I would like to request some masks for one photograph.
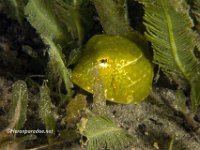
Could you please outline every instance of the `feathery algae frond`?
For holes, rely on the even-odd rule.
[[[55,14],[54,9],[55,5],[55,1],[51,0],[30,0],[26,7],[25,8],[25,12],[28,17],[28,20],[37,31],[40,35],[45,44],[49,45],[48,53],[49,55],[49,62],[50,76],[54,79],[58,77],[63,81],[69,95],[71,90],[72,84],[70,80],[70,74],[68,69],[66,68],[64,56],[62,52],[62,48],[66,46],[66,42],[69,41],[70,36],[69,35],[64,29],[62,23],[59,22]]]
[[[99,15],[101,24],[106,34],[111,35],[117,35],[126,33],[131,31],[131,28],[129,24],[129,20],[127,19],[126,0],[92,0],[92,1],[94,4],[98,14]]]
[[[27,110],[28,92],[27,86],[25,82],[21,80],[17,80],[13,85],[12,90],[12,98],[11,105],[9,113],[10,119],[10,123],[9,128],[13,128],[17,130],[21,129],[23,126],[26,120]]]
[[[146,27],[146,31],[145,35],[152,45],[154,52],[154,62],[159,65],[163,72],[167,74],[174,73],[180,77],[184,78],[190,83],[191,89],[191,97],[193,104],[197,102],[199,103],[200,97],[198,93],[200,86],[200,82],[199,77],[200,67],[199,63],[194,54],[194,50],[196,43],[196,34],[192,31],[193,23],[189,15],[189,10],[185,1],[165,0],[137,0],[144,5],[145,12],[144,19],[144,23]]]
[[[123,148],[131,143],[133,139],[130,135],[126,134],[122,129],[118,127],[108,118],[107,117],[95,116],[96,117],[89,118],[89,119],[84,121],[84,123],[83,130],[81,131],[83,135],[87,138],[87,142],[88,150],[97,150],[104,147],[104,148],[109,149],[123,149]]]
[[[197,22],[198,22],[198,26],[199,26],[198,28],[200,32],[200,2],[199,0],[193,0],[193,8],[192,6],[193,10],[192,11],[195,17]]]
[[[53,72],[53,76],[55,77],[57,76],[63,81],[69,95],[71,95],[71,89],[73,86],[73,85],[70,79],[70,72],[67,68],[65,64],[64,54],[63,56],[61,49],[61,47],[60,46],[55,44],[52,40],[52,39],[47,37],[43,37],[44,42],[48,45],[49,45],[49,51],[48,49],[49,59],[49,67],[52,74]]]
[[[44,123],[47,130],[53,130],[54,133],[55,133],[56,128],[56,124],[55,119],[52,114],[53,114],[52,109],[52,105],[50,96],[50,92],[48,87],[45,82],[44,82],[42,86],[40,88],[40,93],[39,110],[39,114],[43,122]],[[51,134],[47,134],[49,143],[52,142],[54,134]]]
[[[69,37],[66,36],[68,35],[66,32],[63,28],[61,23],[58,20],[55,14],[54,9],[55,1],[51,0],[30,0],[25,8],[25,14],[26,14],[28,19],[31,24],[37,31],[40,35],[45,36],[50,38],[50,36],[53,40],[55,42],[62,45],[62,46],[67,43],[66,42]]]
[[[200,0],[194,0],[192,4],[193,4],[192,7],[192,12],[196,20],[195,28],[197,31],[197,38],[196,43],[198,44],[196,44],[199,52],[200,50]]]
[[[196,58],[195,57],[193,52],[195,44],[195,35],[191,29],[193,25],[191,20],[187,13],[183,14],[183,13],[178,12],[173,8],[168,0],[155,0],[151,1],[147,0],[138,0],[145,5],[145,14],[144,18],[145,22],[144,23],[147,30],[145,34],[148,40],[152,42],[152,46],[154,51],[154,62],[158,64],[162,69],[165,73],[169,73],[174,72],[181,76],[186,78],[186,79],[190,80],[195,73],[196,75],[196,71],[199,71],[199,66]]]
[[[91,30],[93,23],[92,16],[92,12],[91,8],[89,4],[89,0],[69,0],[65,1],[61,0],[56,0],[55,5],[55,11],[57,15],[60,22],[62,22],[65,27],[69,32],[71,35],[73,39],[78,41],[78,45],[79,47],[82,43],[87,32]]]

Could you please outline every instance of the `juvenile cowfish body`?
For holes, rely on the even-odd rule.
[[[104,91],[106,99],[113,102],[125,104],[133,103],[137,103],[143,100],[150,94],[152,89],[153,69],[151,62],[146,58],[141,49],[142,46],[135,43],[128,39],[121,36],[95,35],[88,42],[83,50],[82,56],[77,64],[74,69],[72,75],[72,80],[74,83],[90,93],[93,93],[94,82],[96,77],[97,77],[95,71],[97,72],[98,76],[101,80],[104,87]]]

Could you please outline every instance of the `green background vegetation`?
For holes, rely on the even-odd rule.
[[[200,134],[199,126],[200,78],[199,49],[200,51],[200,0],[191,1],[167,0],[64,0],[0,0],[0,12],[2,16],[0,34],[0,65],[2,93],[0,97],[0,110],[2,111],[0,129],[0,149],[17,147],[18,149],[27,148],[43,149],[56,147],[57,149],[73,147],[70,143],[82,145],[82,149],[86,148],[93,150],[101,148],[110,149],[140,148],[155,149],[195,149],[199,147],[198,142]],[[102,81],[97,78],[93,91],[93,97],[73,84],[71,78],[73,69],[80,60],[84,46],[93,35],[100,34],[123,36],[131,31],[136,36],[126,38],[137,42],[141,47],[145,45],[147,55],[154,65],[154,82],[152,86],[153,91],[147,101],[137,105],[130,104],[125,106],[120,104],[106,103],[104,92],[102,88]],[[47,134],[43,135],[33,134],[24,135],[20,134],[8,134],[6,130],[11,129],[43,129],[54,130],[53,134]],[[184,134],[186,139],[180,139]],[[10,86],[10,91],[6,88]]]

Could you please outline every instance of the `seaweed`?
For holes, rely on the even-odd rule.
[[[22,128],[26,120],[27,110],[28,92],[27,86],[25,82],[21,80],[19,80],[13,84],[12,95],[12,102],[10,108],[9,114],[10,122],[9,128],[15,129],[17,130]]]
[[[145,35],[150,42],[152,43],[152,47],[154,51],[153,58],[154,56],[154,63],[158,65],[164,73],[168,75],[173,73],[180,78],[186,79],[190,85],[191,89],[190,97],[192,105],[191,108],[192,112],[195,113],[200,102],[199,87],[200,83],[199,76],[200,66],[198,61],[194,53],[194,49],[196,45],[196,37],[194,32],[192,29],[193,23],[189,15],[189,8],[185,2],[173,1],[174,0],[168,1],[164,0],[154,1],[139,0],[144,6],[145,12],[144,19],[144,23],[146,27],[146,31]]]
[[[51,114],[53,114],[52,107],[53,104],[51,102],[50,93],[49,88],[48,88],[46,83],[44,82],[42,86],[40,88],[40,97],[39,108],[39,112],[40,116],[43,121],[44,125],[45,123],[46,132],[48,129],[51,133],[52,134],[48,134],[48,141],[50,145],[51,143],[52,142],[55,135],[56,127],[56,122],[54,116]]]
[[[34,133],[23,137],[17,133],[7,134],[9,128],[15,131],[25,129],[30,122],[30,112],[36,117],[37,115],[28,104],[28,98],[32,103],[32,98],[28,93],[33,93],[39,96],[39,100],[35,102],[39,108],[35,110],[39,115],[40,120],[39,125],[47,130],[52,130],[54,134],[46,134],[44,138],[48,139],[37,149],[62,145],[73,142],[81,144],[77,142],[81,137],[82,146],[86,145],[89,150],[104,148],[105,149],[124,149],[131,144],[135,145],[136,140],[123,129],[123,123],[119,124],[113,117],[109,116],[109,111],[107,106],[118,105],[122,106],[119,104],[106,103],[106,93],[104,87],[104,83],[98,74],[98,70],[94,70],[93,98],[87,93],[72,83],[73,70],[83,55],[83,51],[86,41],[95,34],[103,33],[107,36],[122,36],[128,40],[135,43],[139,47],[144,49],[144,54],[158,71],[158,82],[164,79],[165,83],[161,83],[163,87],[168,81],[167,92],[162,90],[157,82],[152,85],[153,89],[153,93],[150,97],[154,100],[154,104],[160,106],[165,109],[161,112],[170,112],[175,114],[173,117],[181,118],[188,128],[189,132],[200,135],[198,116],[200,101],[200,66],[199,62],[200,42],[200,4],[199,0],[190,1],[188,0],[131,0],[42,0],[1,0],[6,13],[10,18],[15,19],[22,28],[27,26],[26,18],[30,29],[36,32],[44,45],[43,52],[48,55],[48,63],[45,67],[46,75],[26,75],[13,77],[14,80],[21,79],[13,84],[11,103],[9,105],[10,110],[8,114],[9,122],[6,128],[0,132],[0,149],[5,148],[14,147],[23,148],[23,146],[28,147],[26,143],[35,139],[39,141],[43,136],[37,138]],[[144,33],[134,30],[142,27],[131,28],[130,18],[139,16],[130,16],[130,3],[134,4],[134,8],[143,9],[145,14],[141,11],[140,16],[143,15]],[[19,61],[24,58],[24,49],[30,49],[34,51],[30,57],[34,58],[38,57],[33,48],[25,43],[15,51],[20,51],[15,56],[20,63],[17,63],[13,60],[15,67],[23,68],[24,63]],[[170,135],[168,149],[171,150],[176,146],[176,138]],[[31,78],[38,76],[30,84],[24,83],[27,76]],[[169,92],[173,96],[168,98],[165,94]],[[154,141],[154,147],[159,148],[158,144]],[[54,109],[59,116],[56,119]],[[93,49],[94,55],[98,49]],[[9,61],[6,58],[2,61]],[[160,90],[155,90],[157,86]],[[169,111],[165,108],[169,106]],[[160,103],[161,99],[165,102]],[[158,128],[154,131],[160,131]],[[2,54],[1,58],[5,58]],[[38,85],[33,87],[33,84]]]
[[[130,27],[128,18],[126,17],[128,16],[127,11],[127,7],[123,7],[127,5],[127,1],[125,0],[92,0],[93,4],[94,2],[95,7],[100,19],[100,21],[105,33],[109,35],[114,35],[126,33],[131,31],[131,27]]]
[[[9,124],[5,129],[0,132],[0,149],[11,149],[15,147],[17,148],[21,148],[23,147],[23,143],[27,141],[33,140],[37,138],[36,135],[32,134],[17,138],[15,134],[20,133],[20,129],[22,129],[26,121],[27,115],[27,109],[28,95],[28,91],[27,86],[25,82],[21,80],[19,80],[15,82],[12,87],[12,99],[10,108],[9,113]]]
[[[133,140],[132,137],[122,130],[122,128],[116,126],[116,125],[110,118],[99,116],[94,116],[88,119],[86,119],[82,118],[82,121],[79,126],[81,134],[85,136],[87,139],[86,144],[87,142],[88,150],[97,150],[100,148],[112,149],[110,148],[118,149],[122,149],[125,147],[126,147],[131,144]]]

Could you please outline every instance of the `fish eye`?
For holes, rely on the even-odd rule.
[[[106,58],[102,58],[98,60],[99,66],[104,68],[108,67],[108,59]]]
[[[108,59],[106,58],[102,58],[104,59],[100,59],[100,63],[104,63],[104,64],[108,62]]]

